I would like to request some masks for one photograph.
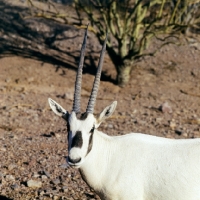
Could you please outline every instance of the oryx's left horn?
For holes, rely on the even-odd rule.
[[[77,113],[79,113],[81,109],[81,90],[82,76],[82,72],[84,59],[86,46],[87,39],[88,27],[87,25],[87,27],[84,38],[81,50],[81,52],[79,64],[77,72],[75,86],[74,96],[73,109],[71,109]]]

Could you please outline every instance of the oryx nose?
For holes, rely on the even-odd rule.
[[[81,158],[73,159],[72,160],[69,156],[68,158],[68,162],[75,164],[80,162],[81,160]]]

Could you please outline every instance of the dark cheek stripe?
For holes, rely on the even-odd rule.
[[[82,133],[81,131],[77,131],[73,139],[72,140],[71,148],[76,147],[77,147],[81,148],[83,144]]]
[[[86,155],[91,151],[93,143],[93,133],[91,133],[89,140],[88,150]]]

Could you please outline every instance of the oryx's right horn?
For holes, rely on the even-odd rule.
[[[79,64],[77,72],[75,85],[74,98],[73,107],[72,111],[76,112],[74,113],[79,113],[81,109],[81,91],[82,75],[83,65],[85,53],[87,39],[88,27],[89,24],[88,23],[84,38],[81,50],[81,52]]]

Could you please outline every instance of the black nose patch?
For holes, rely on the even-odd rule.
[[[72,140],[71,148],[76,147],[77,147],[81,148],[83,143],[82,134],[82,132],[81,131],[77,131],[73,139]]]

